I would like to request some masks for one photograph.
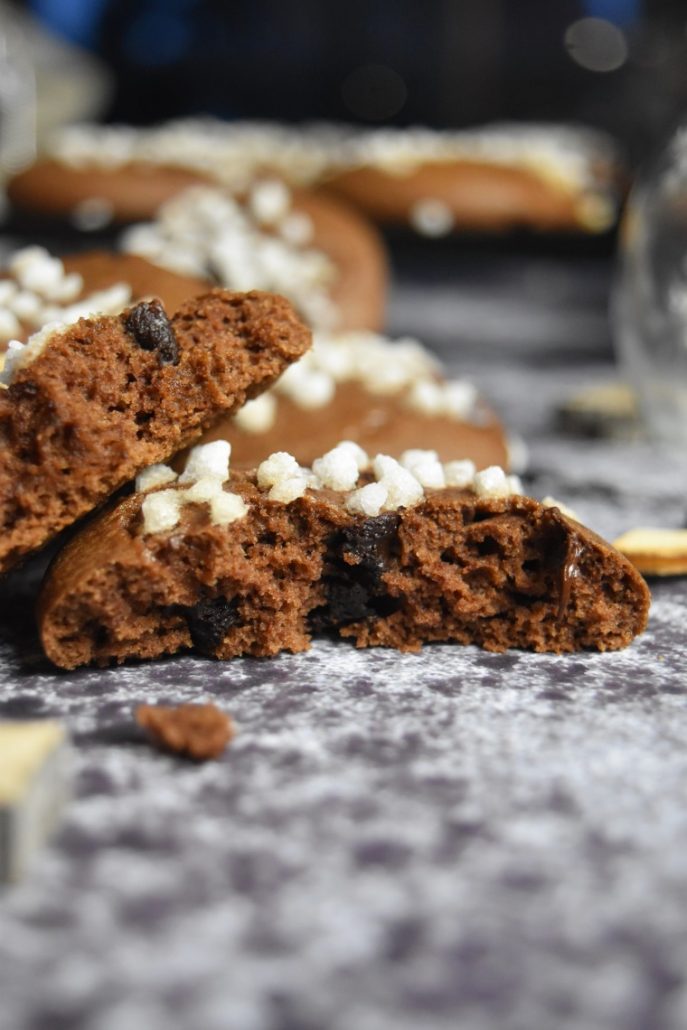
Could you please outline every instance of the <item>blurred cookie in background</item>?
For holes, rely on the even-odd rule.
[[[287,450],[304,466],[342,440],[354,441],[370,454],[383,453],[396,456],[413,447],[436,452],[441,460],[470,459],[479,469],[493,465],[510,466],[509,444],[504,427],[474,384],[464,379],[447,380],[434,356],[414,338],[393,340],[367,331],[341,334],[315,334],[312,350],[295,364],[265,394],[247,403],[235,417],[218,421],[203,437],[203,442],[224,438],[231,442],[233,464],[254,465],[274,451]]]
[[[394,129],[358,131],[342,143],[325,178],[326,187],[357,206],[376,222],[407,225],[422,235],[433,237],[461,231],[502,232],[522,228],[542,232],[601,233],[615,226],[622,192],[623,172],[617,148],[608,135],[588,128],[540,124],[504,124],[464,130]]]
[[[31,335],[50,323],[71,324],[81,318],[96,314],[117,314],[132,303],[150,297],[160,298],[167,309],[175,312],[184,301],[207,291],[208,283],[202,279],[182,275],[154,265],[145,259],[134,255],[92,251],[61,258],[51,255],[44,247],[32,246],[17,251],[11,259],[6,270],[0,274],[0,351],[5,350],[10,340],[25,342]]]
[[[324,330],[379,329],[383,326],[388,274],[386,254],[378,234],[360,215],[339,201],[303,190],[293,190],[280,179],[261,177],[238,197],[217,187],[195,187],[174,197],[160,208],[155,221],[131,226],[121,237],[122,248],[185,275],[204,276],[231,289],[262,289],[287,295],[313,328]]]

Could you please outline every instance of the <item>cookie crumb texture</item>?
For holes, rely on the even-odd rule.
[[[234,410],[269,386],[310,345],[310,333],[283,298],[259,292],[243,293],[215,290],[186,302],[170,320],[159,303],[146,305],[145,318],[140,305],[118,316],[83,319],[53,335],[35,359],[17,368],[8,389],[0,392],[0,437],[5,455],[0,471],[0,572],[90,510],[137,473],[196,440],[220,415]]]
[[[221,755],[235,734],[234,724],[228,715],[212,703],[204,704],[187,704],[174,707],[141,705],[136,709],[136,721],[146,732],[154,744],[163,749],[200,761],[217,758]]]
[[[646,585],[631,564],[608,544],[557,510],[520,495],[480,497],[466,489],[427,490],[421,503],[371,517],[347,511],[343,495],[329,489],[311,489],[290,503],[270,500],[252,473],[232,472],[230,489],[242,495],[249,513],[226,527],[213,525],[207,506],[186,505],[174,531],[145,535],[141,534],[141,496],[135,494],[95,521],[63,550],[47,576],[39,607],[40,634],[48,657],[62,667],[160,656],[191,648],[222,659],[244,654],[263,656],[308,649],[313,634],[325,632],[351,638],[358,647],[381,645],[415,652],[424,642],[458,642],[500,652],[511,647],[559,653],[585,649],[611,650],[623,647],[645,627],[650,599]]]

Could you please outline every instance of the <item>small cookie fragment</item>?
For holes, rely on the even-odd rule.
[[[0,883],[20,880],[25,872],[34,854],[45,842],[57,823],[68,794],[68,749],[66,732],[61,722],[50,720],[0,723]]]
[[[652,528],[633,528],[614,540],[614,546],[631,561],[634,566],[644,575],[666,576],[687,574],[687,529]]]
[[[641,433],[642,427],[637,396],[627,384],[618,381],[605,383],[587,387],[569,396],[558,408],[556,416],[558,426],[562,431],[577,435],[598,438],[636,439]]]
[[[235,734],[235,727],[231,717],[212,703],[202,704],[185,704],[177,706],[160,706],[140,705],[136,710],[136,721],[147,733],[155,745],[169,751],[200,761],[219,757]]]

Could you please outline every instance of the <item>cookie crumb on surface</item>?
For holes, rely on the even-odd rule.
[[[169,751],[200,761],[219,757],[235,734],[235,727],[231,717],[212,703],[202,704],[185,704],[177,706],[162,706],[140,705],[136,710],[136,721],[146,732],[155,745]]]

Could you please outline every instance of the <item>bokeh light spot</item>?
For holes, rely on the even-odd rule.
[[[565,46],[572,59],[583,68],[596,72],[609,72],[619,69],[628,58],[628,46],[624,33],[617,26],[602,18],[589,17],[580,19],[569,26],[565,32],[564,41]]]

